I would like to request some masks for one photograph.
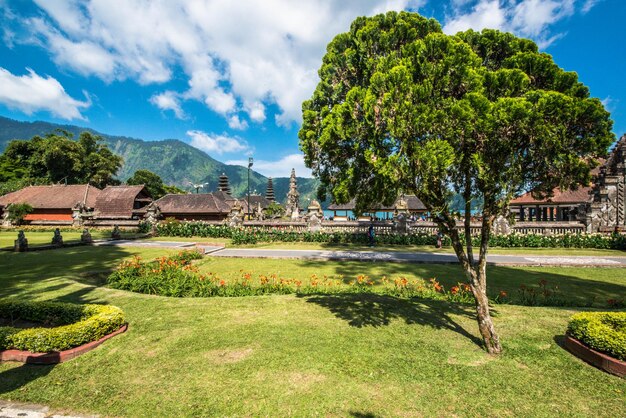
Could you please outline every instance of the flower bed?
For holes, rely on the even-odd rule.
[[[27,302],[12,300],[2,300],[0,304],[0,318],[11,321],[28,321],[42,325],[30,328],[19,328],[12,326],[6,326],[0,327],[0,350],[22,350],[37,353],[46,353],[67,350],[92,342],[97,341],[125,326],[125,319],[122,310],[114,306],[89,304],[84,305],[56,302]]]
[[[572,316],[568,326],[565,344],[566,348],[575,355],[589,363],[606,371],[621,377],[626,377],[626,312],[582,312]]]
[[[568,325],[567,333],[594,350],[607,354],[619,360],[626,360],[626,312],[582,312],[577,314],[573,315]]]

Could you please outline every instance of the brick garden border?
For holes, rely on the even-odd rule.
[[[588,347],[578,340],[568,335],[565,335],[565,345],[566,349],[576,356],[588,363],[605,371],[623,378],[626,377],[626,361],[622,361],[614,358]]]
[[[60,363],[77,357],[95,348],[107,340],[126,331],[128,327],[127,323],[119,329],[105,336],[98,340],[87,343],[71,349],[46,353],[36,353],[28,351],[16,350],[0,350],[0,361],[16,361],[31,364],[38,364],[47,365]]]

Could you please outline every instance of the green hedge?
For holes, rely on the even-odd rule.
[[[157,225],[157,234],[161,236],[201,237],[208,238],[230,238],[234,244],[254,244],[258,242],[304,242],[368,244],[369,240],[366,233],[314,232],[300,232],[288,227],[263,228],[245,227],[234,228],[223,225],[214,225],[199,221],[191,222],[167,221]],[[614,234],[609,235],[601,234],[567,234],[546,236],[534,234],[514,234],[499,236],[491,236],[489,245],[493,247],[570,248],[619,249],[626,250],[626,235]],[[388,234],[376,235],[376,244],[381,245],[435,245],[437,240],[436,235],[423,233],[410,235]],[[480,237],[473,237],[473,245],[480,246]],[[443,240],[443,246],[450,246],[450,239],[446,236]]]
[[[123,311],[115,306],[90,304],[84,305],[56,302],[26,302],[11,300],[1,300],[0,305],[0,318],[11,320],[19,319],[39,323],[48,327],[42,327],[21,329],[8,326],[0,327],[0,350],[9,349],[25,350],[35,352],[47,352],[67,350],[99,339],[119,329],[125,322]]]
[[[577,314],[573,315],[568,325],[567,333],[591,348],[604,353],[621,360],[626,360],[626,312],[582,312]]]

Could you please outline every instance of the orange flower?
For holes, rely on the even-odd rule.
[[[506,291],[501,290],[499,293],[499,297],[502,298],[506,298],[508,295]]]
[[[452,288],[451,286],[450,293],[454,295],[458,293],[459,289],[459,287],[457,286],[453,286]]]
[[[221,285],[219,286],[223,286],[222,287],[226,285],[226,282],[223,280],[221,280],[219,284]]]

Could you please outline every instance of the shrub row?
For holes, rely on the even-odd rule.
[[[626,312],[582,312],[577,314],[573,315],[568,325],[567,333],[591,348],[609,355],[620,360],[626,360]]]
[[[168,236],[222,238],[230,238],[234,244],[254,244],[258,242],[302,242],[368,244],[368,234],[332,232],[298,232],[288,227],[268,229],[264,228],[244,227],[234,228],[223,225],[215,225],[202,222],[191,222],[169,221],[157,225],[157,234],[161,236]],[[549,248],[569,248],[626,249],[626,236],[618,234],[607,235],[601,234],[564,234],[547,236],[534,234],[517,234],[513,234],[491,237],[489,245],[493,247],[526,247]],[[435,235],[422,233],[408,235],[384,234],[376,236],[376,242],[380,245],[435,245],[437,240]],[[451,243],[449,237],[444,237],[443,245],[448,247]],[[479,246],[479,237],[473,237],[474,246]]]
[[[125,322],[124,314],[120,308],[109,305],[97,305],[93,304],[81,305],[57,302],[27,302],[11,300],[2,300],[0,304],[0,317],[9,320],[24,320],[39,323],[48,327],[41,327],[21,329],[9,326],[0,327],[0,350],[11,349],[24,350],[34,352],[47,352],[67,350],[99,339],[119,329]]]

